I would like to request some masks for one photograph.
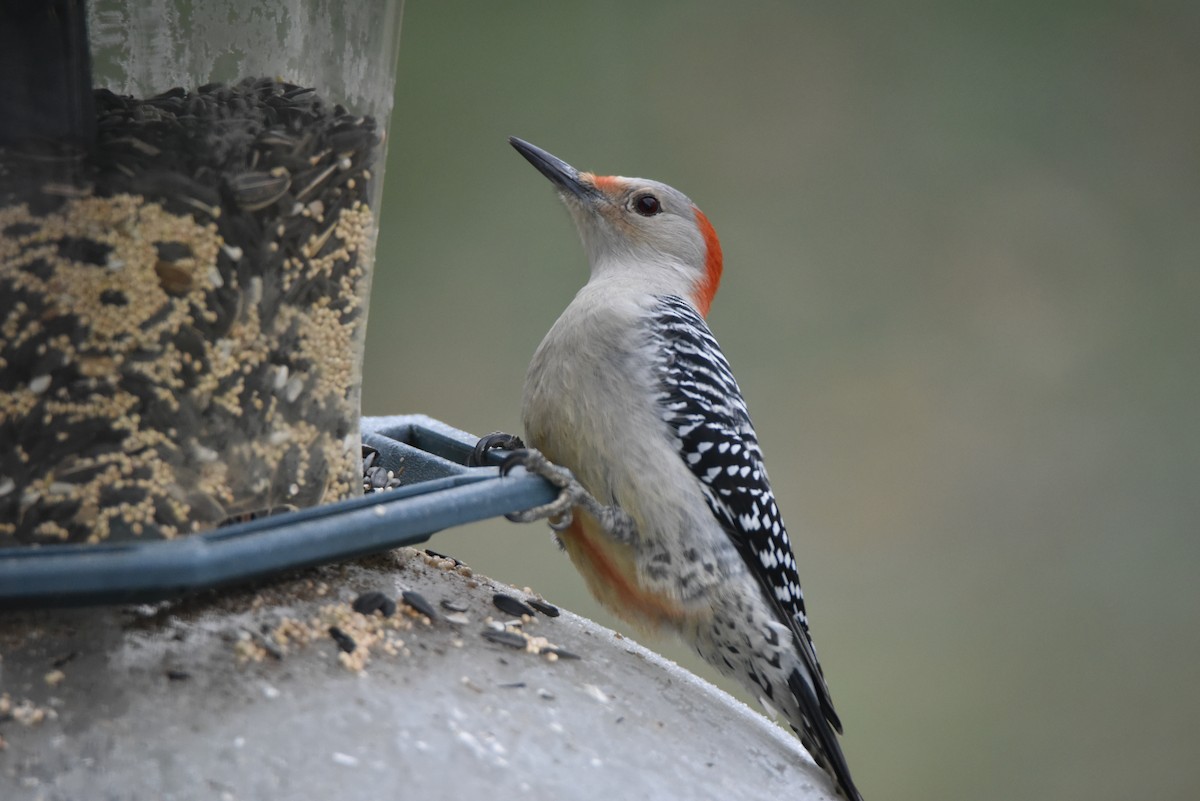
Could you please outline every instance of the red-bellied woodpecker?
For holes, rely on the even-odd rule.
[[[523,419],[529,450],[519,451],[512,459],[563,488],[557,501],[513,518],[524,520],[547,518],[595,597],[621,617],[640,626],[675,630],[720,672],[739,681],[772,712],[781,713],[846,798],[860,801],[834,731],[842,731],[810,639],[793,551],[765,471],[762,454],[741,393],[728,364],[704,319],[722,276],[722,256],[717,236],[704,214],[681,192],[653,180],[585,174],[533,145],[513,137],[511,144],[554,184],[576,222],[590,263],[591,276],[551,329],[532,358],[524,391]],[[481,448],[511,445],[515,439],[496,436],[481,441]]]

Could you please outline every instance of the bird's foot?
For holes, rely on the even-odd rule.
[[[493,450],[515,451],[524,449],[525,445],[520,437],[502,432],[494,432],[481,438],[477,443],[467,461],[467,467],[485,466],[488,453]]]
[[[505,460],[500,469],[501,475],[506,475],[514,466],[521,465],[529,472],[541,476],[561,490],[558,497],[549,503],[532,509],[507,515],[507,519],[517,522],[530,522],[545,519],[554,531],[563,531],[572,525],[575,508],[582,509],[592,516],[604,531],[620,542],[633,543],[637,535],[636,526],[632,518],[619,506],[604,506],[582,486],[569,469],[553,463],[535,449],[516,450]]]
[[[591,507],[599,505],[567,468],[552,463],[537,449],[519,449],[505,459],[500,468],[501,475],[506,475],[516,466],[523,466],[528,472],[542,477],[561,490],[558,497],[549,503],[527,510],[506,515],[510,521],[525,523],[545,519],[554,531],[563,531],[573,523],[573,509],[577,506]]]

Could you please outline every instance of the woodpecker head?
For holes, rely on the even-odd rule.
[[[514,136],[509,140],[516,150],[553,183],[574,218],[584,244],[594,277],[616,274],[635,275],[691,301],[701,315],[706,315],[719,285],[722,269],[722,253],[716,233],[704,214],[684,194],[660,182],[645,179],[597,175],[579,171],[557,157]]]

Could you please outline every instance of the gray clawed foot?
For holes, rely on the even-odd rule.
[[[525,523],[546,519],[553,530],[562,532],[573,523],[573,507],[578,506],[595,506],[596,502],[577,480],[569,470],[551,462],[537,449],[522,449],[514,452],[504,460],[500,468],[500,475],[506,475],[516,466],[522,466],[529,472],[542,477],[561,490],[557,498],[549,503],[527,510],[506,515],[510,521]]]
[[[550,503],[528,510],[507,515],[508,519],[515,522],[531,522],[546,518],[552,530],[563,531],[569,527],[573,520],[573,510],[577,507],[586,510],[608,534],[621,542],[632,543],[636,537],[636,525],[630,516],[618,506],[604,506],[585,489],[568,469],[550,462],[541,452],[534,449],[524,449],[513,452],[500,466],[500,475],[507,475],[514,466],[521,465],[529,472],[541,476],[561,490],[558,497]]]
[[[500,450],[512,451],[524,449],[525,445],[520,437],[502,432],[494,432],[481,438],[477,443],[467,461],[467,467],[476,467],[485,466],[489,451]]]

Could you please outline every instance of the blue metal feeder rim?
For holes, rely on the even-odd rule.
[[[377,463],[401,476],[401,486],[361,497],[263,518],[177,539],[90,545],[45,546],[0,550],[0,609],[96,605],[157,601],[288,570],[349,559],[426,541],[439,530],[535,507],[553,500],[557,490],[543,479],[517,470],[505,478],[498,475],[498,455],[489,453],[490,467],[466,467],[466,462],[478,438],[424,415],[362,418],[362,441],[379,452]]]

